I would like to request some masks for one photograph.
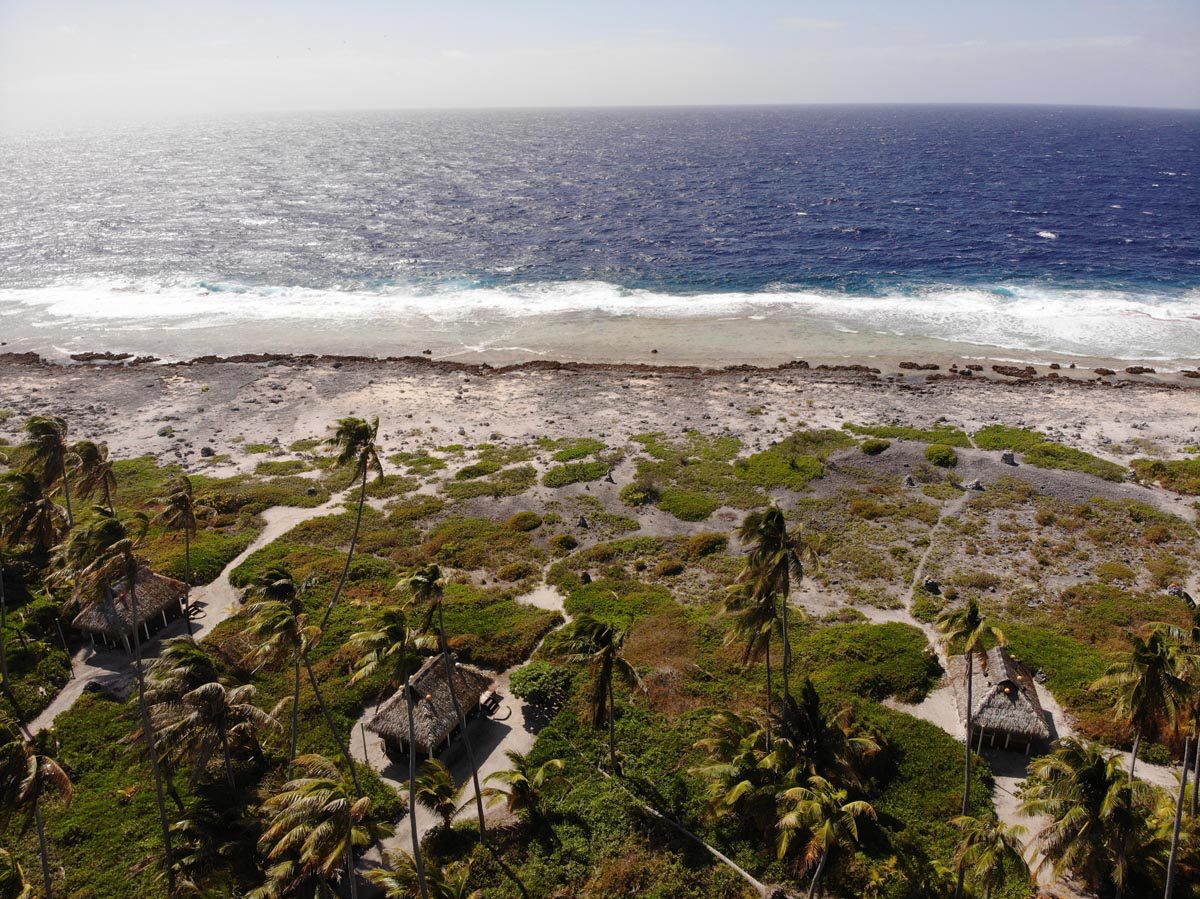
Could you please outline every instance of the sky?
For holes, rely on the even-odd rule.
[[[422,0],[0,0],[0,130],[147,117],[302,110],[467,107],[804,103],[987,102],[1200,108],[1200,2],[1193,0],[860,0],[789,2],[782,0]]]

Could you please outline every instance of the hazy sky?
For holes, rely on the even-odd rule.
[[[835,2],[660,0],[222,0],[0,0],[0,128],[131,116],[272,110],[416,107],[851,102],[1031,102],[1200,107],[1200,3],[1195,0],[842,0]]]

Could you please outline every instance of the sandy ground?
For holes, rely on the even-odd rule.
[[[55,365],[0,354],[0,408],[11,413],[0,424],[0,437],[17,439],[21,422],[29,415],[52,413],[68,417],[74,436],[105,440],[117,457],[150,453],[197,468],[204,448],[234,457],[228,467],[205,466],[218,475],[248,469],[261,459],[240,452],[241,444],[278,442],[283,447],[298,439],[324,436],[330,423],[343,415],[380,416],[384,447],[390,452],[421,444],[592,435],[616,440],[654,429],[673,434],[691,428],[740,436],[751,450],[765,447],[800,424],[838,427],[845,421],[926,424],[943,419],[971,430],[997,421],[1041,429],[1058,441],[1117,459],[1154,451],[1170,456],[1200,442],[1200,380],[1148,375],[1101,379],[1089,373],[1063,371],[1060,380],[996,380],[1001,376],[946,377],[944,372],[863,373],[792,369],[708,372],[628,367],[554,369],[537,367],[510,369],[453,368],[414,361],[297,360],[163,365]]]

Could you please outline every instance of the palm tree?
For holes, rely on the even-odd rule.
[[[161,725],[161,739],[178,757],[190,760],[193,766],[193,781],[203,772],[217,751],[221,753],[227,783],[231,791],[236,790],[231,743],[238,742],[254,747],[259,745],[258,734],[267,728],[277,726],[275,719],[252,703],[256,690],[252,684],[229,688],[213,680],[186,693],[175,702],[163,703],[155,707],[155,716]]]
[[[950,822],[963,833],[955,853],[954,862],[957,870],[967,872],[969,881],[983,888],[983,899],[990,899],[993,890],[1002,887],[1011,875],[1028,879],[1029,873],[1028,866],[1023,856],[1025,827],[1004,825],[994,814],[984,819],[960,815]]]
[[[129,525],[106,509],[95,507],[96,518],[74,536],[60,551],[57,563],[62,573],[75,579],[77,596],[91,602],[100,602],[108,598],[115,583],[123,579],[133,622],[134,665],[138,690],[138,703],[146,749],[154,778],[158,810],[163,838],[169,893],[175,890],[175,875],[169,823],[167,818],[163,792],[163,780],[159,762],[158,746],[146,693],[146,680],[142,656],[136,584],[139,563],[134,553],[149,524],[144,515],[137,515]]]
[[[800,773],[820,775],[839,785],[860,792],[867,788],[869,763],[881,750],[880,739],[856,726],[852,705],[847,705],[834,712],[826,712],[811,678],[805,678],[799,701],[790,696],[785,698],[783,706],[774,723],[775,742],[770,755],[761,763],[765,767],[787,772],[794,780]]]
[[[366,876],[372,883],[383,891],[384,899],[406,899],[415,893],[419,885],[425,882],[420,876],[412,856],[403,851],[386,850],[385,860],[389,867],[372,869]],[[483,890],[472,890],[469,885],[471,870],[471,860],[448,864],[444,866],[430,865],[427,874],[429,894],[433,899],[483,899]]]
[[[218,897],[239,895],[236,882],[236,870],[247,866],[247,858],[253,858],[259,828],[244,814],[245,804],[222,796],[208,796],[195,801],[171,827],[176,839],[177,870],[182,895]]]
[[[155,523],[162,525],[166,531],[182,531],[185,545],[185,583],[184,606],[187,634],[192,634],[192,619],[189,599],[193,579],[190,560],[190,544],[197,531],[198,519],[208,518],[215,514],[214,509],[195,501],[191,480],[185,475],[180,475],[171,482],[167,496],[162,499],[164,506],[155,519]]]
[[[771,657],[771,642],[773,634],[778,626],[778,612],[774,595],[762,589],[760,583],[744,581],[733,585],[727,590],[722,614],[732,621],[732,627],[726,639],[727,644],[741,642],[743,646],[741,661],[743,665],[765,657],[766,671],[766,706],[768,718],[773,714],[773,673]],[[771,735],[768,726],[767,738],[770,743]]]
[[[538,823],[546,820],[543,811],[545,790],[566,766],[563,760],[555,758],[535,767],[526,755],[512,750],[505,752],[512,768],[495,772],[487,777],[486,781],[494,781],[504,785],[500,787],[488,787],[483,790],[491,805],[503,802],[508,812],[515,815],[525,814]]]
[[[303,775],[284,784],[280,791],[267,799],[262,806],[267,825],[258,844],[270,866],[267,885],[249,895],[263,899],[301,894],[301,889],[307,885],[329,892],[329,883],[340,875],[345,876],[352,899],[357,898],[357,882],[354,872],[354,848],[370,845],[391,832],[391,828],[371,819],[371,800],[358,790],[351,792],[334,763],[318,755],[303,755],[294,760]]]
[[[202,686],[220,680],[220,674],[216,662],[203,646],[187,635],[167,640],[160,655],[146,665],[147,702],[151,704],[151,716],[157,725],[161,716],[160,707],[177,706],[185,695]],[[158,741],[164,746],[160,759],[167,791],[180,813],[184,810],[184,804],[174,784],[174,761],[167,751],[166,739]],[[126,738],[130,742],[144,742],[144,735],[139,727]]]
[[[379,671],[386,672],[388,686],[402,686],[406,702],[409,729],[408,752],[409,807],[416,808],[416,752],[411,749],[415,744],[414,722],[410,654],[418,648],[426,648],[430,645],[429,638],[415,636],[409,626],[405,610],[398,606],[391,606],[383,610],[372,628],[352,635],[348,643],[362,651],[350,683],[355,683]],[[416,827],[411,825],[412,855],[422,896],[428,897],[424,876],[424,864]]]
[[[755,584],[755,590],[770,598],[773,607],[776,597],[783,603],[780,624],[783,643],[782,669],[785,698],[790,695],[790,671],[791,655],[789,625],[790,592],[793,582],[797,584],[803,579],[805,559],[815,561],[815,555],[797,530],[789,534],[784,514],[778,505],[772,503],[767,509],[748,513],[738,530],[739,542],[750,547],[738,581]]]
[[[27,437],[26,444],[31,450],[27,465],[35,471],[42,485],[49,489],[61,484],[65,502],[67,527],[73,527],[73,521],[68,470],[71,459],[71,450],[67,442],[68,423],[60,417],[36,416],[26,421],[25,428]]]
[[[809,834],[803,861],[807,868],[816,863],[816,870],[808,892],[809,899],[815,897],[830,854],[841,845],[858,842],[857,820],[861,815],[875,821],[877,812],[868,802],[860,800],[848,800],[848,794],[818,775],[808,779],[808,786],[794,787],[783,792],[780,798],[794,805],[779,818],[778,858],[785,858],[796,832],[804,831]]]
[[[1108,756],[1100,745],[1068,736],[1051,754],[1032,760],[1030,774],[1021,793],[1021,813],[1028,815],[1045,815],[1052,820],[1035,835],[1044,858],[1037,871],[1049,865],[1057,875],[1068,869],[1091,889],[1101,891],[1114,884],[1118,898],[1129,881],[1129,850],[1136,849],[1144,830],[1145,805],[1152,788],[1143,782],[1130,780],[1118,755]]]
[[[441,761],[431,758],[423,762],[416,783],[416,800],[421,806],[442,819],[442,826],[447,829],[451,828],[455,815],[463,808],[459,803],[461,788],[455,784],[451,773]]]
[[[960,646],[966,670],[966,745],[964,775],[964,791],[961,815],[969,815],[972,728],[974,711],[973,704],[973,671],[975,653],[985,651],[984,642],[990,639],[1002,646],[1008,643],[1003,633],[981,614],[976,601],[972,597],[966,607],[941,613],[934,624],[943,635],[949,652],[954,645]]]
[[[731,811],[749,820],[761,833],[774,828],[777,822],[776,799],[781,790],[799,784],[790,772],[800,767],[781,762],[790,746],[781,742],[768,745],[765,725],[752,715],[742,715],[729,710],[723,710],[710,717],[708,735],[693,745],[709,754],[711,763],[693,768],[690,772],[708,782],[708,808],[710,816],[718,818]],[[763,764],[771,755],[777,761],[773,764]]]
[[[1175,723],[1188,697],[1189,686],[1179,673],[1178,657],[1172,642],[1164,632],[1156,629],[1145,640],[1136,634],[1130,636],[1131,650],[1126,659],[1111,666],[1105,674],[1091,685],[1091,690],[1108,692],[1112,695],[1115,713],[1133,726],[1135,734],[1130,756],[1129,777],[1133,779],[1137,754],[1142,736],[1151,732],[1162,722]]]
[[[416,570],[401,582],[400,586],[408,589],[416,602],[427,605],[422,631],[428,631],[435,616],[438,630],[438,646],[443,662],[452,706],[459,723],[460,731],[471,771],[480,837],[482,843],[487,843],[484,806],[476,761],[465,718],[454,687],[454,676],[455,666],[451,659],[444,624],[444,582],[440,568],[436,565],[427,565]],[[411,699],[409,706],[410,729],[412,725]]]
[[[287,656],[291,657],[294,678],[291,711],[290,749],[289,762],[296,760],[301,677],[301,666],[305,670],[331,735],[348,766],[355,790],[361,792],[355,764],[338,730],[326,703],[311,663],[310,650],[320,641],[321,629],[308,625],[300,595],[306,585],[298,586],[289,570],[282,566],[273,566],[257,579],[251,590],[262,598],[248,609],[250,620],[244,632],[248,638],[258,642],[250,657],[256,666],[276,662]]]
[[[13,471],[0,475],[0,529],[3,533],[8,546],[15,547],[24,543],[32,546],[44,554],[49,554],[67,530],[67,520],[61,508],[53,502],[36,477],[30,473]]]
[[[58,794],[69,804],[73,796],[73,785],[68,775],[53,758],[40,752],[30,743],[19,737],[13,737],[0,748],[0,828],[7,830],[13,816],[19,813],[25,815],[21,833],[26,832],[31,824],[36,824],[45,895],[46,899],[52,897],[52,882],[47,841],[41,804],[43,797],[51,793]]]
[[[611,766],[614,772],[619,772],[615,741],[615,681],[619,676],[630,688],[642,688],[641,680],[632,665],[622,657],[622,652],[627,635],[626,631],[598,621],[582,614],[573,624],[569,633],[555,648],[555,653],[568,661],[586,663],[592,670],[593,678],[588,717],[589,723],[596,728],[603,727],[607,722]]]
[[[97,444],[89,440],[82,440],[75,443],[71,451],[75,463],[74,472],[78,477],[76,488],[79,498],[90,499],[98,493],[103,497],[104,504],[114,515],[113,494],[117,488],[117,482],[114,465],[109,456],[107,444]]]
[[[375,471],[379,479],[383,479],[383,470],[376,441],[379,424],[377,416],[370,424],[361,418],[347,417],[339,420],[334,435],[325,442],[337,450],[335,465],[342,467],[353,465],[355,479],[361,479],[355,524],[342,572],[321,623],[322,630],[326,627],[331,613],[340,596],[347,578],[358,537],[366,498],[367,479],[370,472]]]
[[[0,899],[33,899],[34,895],[32,886],[28,883],[23,869],[12,853],[7,850],[0,849]]]

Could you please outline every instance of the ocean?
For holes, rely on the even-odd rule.
[[[243,117],[0,137],[0,337],[6,348],[62,356],[83,350],[131,351],[169,358],[251,351],[329,352],[487,359],[564,358],[650,361],[732,362],[943,354],[1022,359],[1107,358],[1195,364],[1200,354],[1200,112],[1034,107],[823,106],[582,110],[421,111]]]

